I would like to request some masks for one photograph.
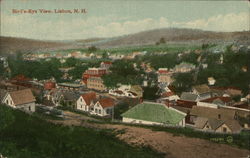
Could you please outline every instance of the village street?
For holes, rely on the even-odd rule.
[[[170,133],[159,131],[153,131],[149,129],[138,127],[134,127],[126,125],[117,125],[105,123],[94,123],[99,120],[90,117],[74,113],[68,111],[64,111],[65,116],[66,120],[48,120],[51,122],[58,124],[62,124],[68,126],[74,125],[75,126],[81,126],[89,128],[104,129],[112,129],[119,134],[116,136],[120,139],[132,145],[139,146],[148,146],[155,150],[159,152],[164,153],[166,158],[246,158],[250,155],[250,151],[243,149],[241,149],[227,145],[214,143],[207,140],[200,139],[196,138],[191,138],[183,136],[176,136]]]

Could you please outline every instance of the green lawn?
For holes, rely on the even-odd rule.
[[[108,130],[101,130],[89,129],[81,127],[68,127],[60,125],[55,125],[47,122],[38,117],[29,115],[19,111],[12,110],[5,106],[0,105],[0,122],[4,128],[0,128],[0,153],[9,158],[81,158],[85,157],[98,158],[120,158],[139,157],[144,158],[159,157],[163,157],[163,155],[151,150],[150,148],[144,147],[132,147],[117,139],[112,131]]]

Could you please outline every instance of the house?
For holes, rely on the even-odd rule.
[[[70,91],[63,91],[61,94],[61,96],[59,102],[60,105],[69,107],[74,108],[76,107],[76,102],[78,98],[78,94],[74,93],[76,92]]]
[[[112,116],[113,114],[113,110],[115,105],[115,101],[113,99],[109,98],[102,98],[100,99],[95,103],[91,112],[91,114],[93,114],[101,116]]]
[[[76,102],[79,97],[79,96],[76,92],[72,91],[67,91],[60,89],[55,89],[53,90],[49,93],[50,94],[46,96],[48,100],[51,100],[55,106],[67,106],[73,108],[77,107],[76,106]]]
[[[141,86],[137,85],[132,85],[129,91],[133,94],[135,94],[137,97],[142,98],[143,96],[143,90]]]
[[[193,86],[192,90],[192,94],[193,93],[199,96],[199,99],[206,99],[212,97],[212,94],[210,88],[205,84],[201,85]]]
[[[112,65],[112,62],[108,61],[103,61],[102,63],[101,61],[100,67],[105,69],[109,69]]]
[[[179,96],[175,94],[171,91],[172,92],[166,92],[162,93],[162,96],[161,94],[162,99],[165,99],[171,101],[176,101],[180,99],[180,97]]]
[[[196,94],[195,94],[188,92],[183,92],[181,95],[180,100],[188,101],[192,101],[195,102],[199,100],[200,99],[198,95]]]
[[[219,106],[232,106],[233,102],[232,98],[230,97],[225,97],[221,96],[223,97],[219,97],[215,96],[217,97],[213,97],[206,99],[200,101],[202,102],[215,104]]]
[[[92,77],[100,77],[106,74],[107,73],[107,69],[105,68],[90,68],[84,72],[82,76],[83,83],[86,84],[87,84],[87,80]]]
[[[196,128],[201,130],[210,132],[225,133],[241,133],[239,132],[243,129],[242,128],[239,123],[235,120],[229,120],[225,121],[217,119],[210,119],[202,117],[198,117],[196,121],[195,122],[195,126]]]
[[[186,114],[180,111],[170,107],[168,107],[164,104],[151,102],[144,102],[142,103],[137,105],[130,109],[126,112],[122,114],[122,121],[128,123],[135,123],[151,125],[161,125],[180,126],[185,126],[185,118]]]
[[[96,101],[97,97],[95,92],[89,92],[91,93],[86,93],[81,95],[77,101],[77,105],[76,108],[77,110],[81,110],[87,112],[89,112],[90,111],[92,106],[94,106],[94,105]]]
[[[215,84],[216,80],[212,77],[208,77],[208,85],[212,86],[213,85]]]
[[[173,81],[172,77],[173,73],[174,72],[168,71],[168,68],[159,68],[157,73],[158,75],[158,82],[161,83],[166,83],[168,85],[172,83]]]
[[[57,89],[58,88],[66,90],[72,90],[77,91],[82,90],[82,89],[84,86],[80,84],[72,83],[58,83],[57,85]]]
[[[174,68],[174,72],[177,73],[184,73],[189,72],[195,69],[195,65],[190,63],[183,62],[181,63],[180,64],[175,66]]]
[[[103,82],[102,78],[100,77],[91,77],[87,79],[87,88],[90,89],[96,90],[99,91],[106,91],[107,89]]]
[[[210,119],[216,119],[225,121],[229,120],[233,120],[236,119],[237,115],[236,116],[236,112],[237,111],[223,108],[217,108],[219,109],[214,108],[198,106],[193,106],[190,113],[190,120],[191,122],[195,122],[198,117],[202,117]]]
[[[30,112],[35,112],[35,102],[36,100],[30,89],[25,89],[23,90],[19,90],[15,91],[7,92],[5,96],[3,97],[2,102],[7,105],[11,107],[24,110]]]

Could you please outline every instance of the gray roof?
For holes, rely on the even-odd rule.
[[[190,93],[191,92],[183,92],[181,95],[180,99],[183,100],[192,101],[196,101],[196,100],[198,97],[198,95]]]
[[[210,88],[205,84],[200,85],[194,86],[193,85],[193,89],[194,89],[200,94],[205,93],[209,93],[210,92]]]

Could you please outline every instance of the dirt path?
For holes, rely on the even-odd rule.
[[[143,145],[144,146],[149,146],[159,152],[165,153],[167,158],[247,158],[248,155],[250,155],[250,151],[233,147],[228,145],[215,143],[205,140],[196,138],[192,138],[181,136],[175,136],[170,133],[158,131],[153,131],[149,129],[142,128],[123,125],[102,124],[90,123],[85,119],[89,119],[89,117],[76,114],[68,112],[68,114],[73,116],[79,119],[71,119],[60,121],[53,121],[51,122],[67,125],[74,125],[88,127],[92,128],[113,129],[117,131],[123,130],[125,132],[121,132],[116,136],[120,139],[132,145],[139,146]]]

